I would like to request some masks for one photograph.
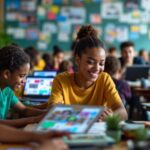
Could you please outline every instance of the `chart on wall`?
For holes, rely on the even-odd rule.
[[[43,51],[51,51],[53,46],[57,44],[64,50],[70,50],[71,45],[75,38],[77,32],[82,25],[87,24],[92,24],[98,32],[99,38],[103,40],[106,46],[106,47],[114,45],[118,48],[121,42],[129,40],[135,42],[136,48],[138,50],[142,48],[150,49],[150,0],[5,0],[5,20],[6,32],[11,36],[14,41],[19,44],[23,47],[31,46],[35,46],[38,50]]]

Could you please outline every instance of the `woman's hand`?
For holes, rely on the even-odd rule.
[[[98,120],[99,121],[105,121],[107,117],[113,114],[113,111],[111,109],[107,108],[106,108],[101,115]]]

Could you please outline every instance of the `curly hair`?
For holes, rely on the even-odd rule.
[[[18,69],[23,65],[31,62],[30,61],[30,60],[26,53],[18,47],[10,45],[11,46],[7,46],[0,49],[0,71],[2,71],[6,69],[11,70],[9,71],[13,72]]]
[[[81,39],[87,36],[88,35],[89,36],[96,37],[96,39],[98,35],[96,30],[90,25],[86,25],[82,26],[77,34],[77,38],[75,39]]]
[[[86,52],[87,49],[93,48],[97,47],[96,48],[102,47],[101,48],[105,49],[104,46],[103,42],[102,41],[98,39],[97,35],[97,31],[90,25],[84,25],[86,26],[82,26],[77,34],[76,43],[74,47],[74,55],[77,56],[81,57],[82,54]]]

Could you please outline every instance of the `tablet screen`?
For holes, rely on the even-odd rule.
[[[83,133],[87,131],[88,129],[92,124],[98,117],[102,111],[102,108],[96,107],[91,107],[85,106],[87,107],[79,106],[68,106],[62,105],[64,106],[55,106],[46,116],[39,124],[37,128],[37,131],[57,130],[58,131],[67,131],[73,133]]]

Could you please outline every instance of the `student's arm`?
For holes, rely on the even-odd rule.
[[[106,109],[102,115],[105,117],[101,117],[104,119],[109,115],[113,113],[118,114],[119,114],[120,118],[123,120],[127,120],[128,116],[125,108],[120,97],[118,92],[115,87],[115,85],[113,81],[109,75],[105,75],[104,80],[105,84],[104,85],[103,91],[104,89],[104,98],[106,101],[106,105],[107,103],[106,107],[110,108],[110,111],[108,108],[108,110]]]
[[[25,117],[36,116],[46,113],[48,111],[38,109],[36,108],[26,106],[19,101],[18,103],[17,103],[13,106],[15,110],[19,113],[21,117]]]
[[[43,115],[39,115],[39,116],[24,118],[9,120],[0,120],[0,124],[2,124],[14,127],[19,127],[17,128],[22,127],[23,127],[27,125],[28,124],[38,123],[43,117]]]
[[[47,109],[48,105],[48,102],[44,102],[44,103],[38,105],[32,106],[33,108],[42,109]]]
[[[0,125],[0,142],[5,143],[18,143],[16,144],[22,143],[33,142],[42,143],[46,140],[50,140],[52,138],[56,138],[60,137],[65,136],[69,137],[69,134],[65,132],[53,132],[41,133],[37,133],[24,131],[10,127],[2,125]]]
[[[113,109],[115,109],[114,114],[118,114],[121,118],[123,120],[127,120],[128,119],[128,115],[126,110],[122,102],[119,107],[118,105],[116,108]]]
[[[101,115],[99,119],[99,121],[104,121],[107,117],[108,116],[114,114],[118,114],[121,118],[123,120],[127,120],[128,118],[127,112],[126,111],[123,105],[122,106],[114,108],[116,110],[114,111],[110,110],[112,109],[106,108],[102,114]]]
[[[48,107],[50,107],[56,104],[64,104],[63,89],[61,88],[63,88],[60,83],[61,82],[57,79],[57,75],[53,81],[52,88],[52,90],[51,95],[48,101]]]

